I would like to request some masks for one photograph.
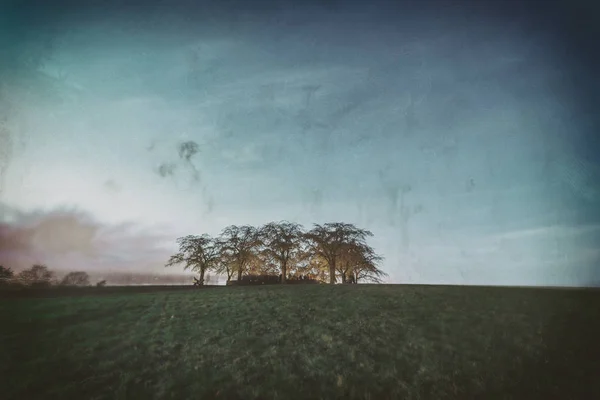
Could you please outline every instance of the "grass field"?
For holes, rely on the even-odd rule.
[[[186,399],[241,399],[354,398],[375,399],[398,398],[402,399],[537,398],[585,399],[600,398],[598,375],[600,368],[600,291],[586,290],[380,285],[329,286],[325,285],[234,287],[194,290],[164,290],[142,293],[123,287],[103,295],[95,288],[48,298],[0,298],[0,376],[3,399]]]

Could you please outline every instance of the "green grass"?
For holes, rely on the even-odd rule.
[[[147,293],[116,293],[100,296],[0,299],[0,375],[3,399],[156,399],[215,398],[231,399],[362,398],[366,399],[519,398],[600,398],[596,371],[600,369],[600,292],[580,290],[381,285],[327,286],[323,285],[237,287],[202,290]]]

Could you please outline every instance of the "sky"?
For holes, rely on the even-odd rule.
[[[19,270],[39,261],[60,270],[165,272],[164,264],[176,248],[175,238],[189,234],[216,234],[229,224],[260,224],[287,219],[305,225],[343,220],[374,232],[370,244],[386,259],[382,266],[391,283],[600,286],[600,168],[597,114],[598,83],[593,74],[598,62],[592,57],[595,24],[588,9],[573,1],[567,6],[551,1],[504,5],[489,1],[361,2],[259,1],[253,2],[151,1],[137,4],[112,1],[42,1],[5,2],[0,11],[0,264]],[[196,142],[198,151],[182,154],[181,145]]]

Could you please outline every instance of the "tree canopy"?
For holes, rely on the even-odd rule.
[[[86,272],[82,271],[74,271],[76,272],[71,272],[66,275],[61,281],[60,285],[65,286],[90,286],[90,281],[89,276]]]
[[[247,225],[241,226],[232,225],[223,229],[220,236],[222,245],[222,249],[225,253],[225,257],[229,260],[230,266],[232,266],[237,273],[237,279],[241,282],[242,276],[248,267],[258,256],[258,252],[260,244],[260,237],[259,232],[255,227]]]
[[[213,238],[206,234],[200,236],[190,235],[176,239],[179,246],[179,252],[169,258],[166,266],[170,266],[178,264],[184,264],[184,270],[190,269],[200,274],[199,284],[202,285],[204,282],[204,274],[210,269],[217,269],[221,258],[223,246],[219,240]]]
[[[40,286],[45,285],[50,285],[54,274],[50,271],[46,265],[36,264],[29,269],[23,270],[18,274],[17,279],[22,283],[28,285],[36,285]]]
[[[281,282],[285,283],[287,278],[288,268],[292,262],[299,262],[306,255],[302,252],[305,242],[305,238],[303,228],[300,224],[284,221],[276,223],[272,222],[267,224],[261,228],[259,233],[263,249],[261,253],[264,256],[266,263],[272,262],[278,266],[281,272],[282,278]]]
[[[348,259],[347,255],[349,251],[354,251],[361,246],[366,246],[366,239],[373,236],[372,232],[359,228],[352,224],[335,222],[337,223],[314,224],[314,228],[305,234],[309,241],[313,253],[323,258],[327,263],[329,270],[329,276],[330,284],[336,284],[336,273],[339,269],[338,262],[342,262],[344,257]],[[342,282],[345,283],[344,278],[342,274]]]
[[[305,231],[302,225],[288,221],[268,222],[260,227],[231,225],[223,229],[217,238],[206,234],[200,236],[190,235],[176,239],[180,250],[168,260],[166,267],[182,263],[185,269],[190,269],[200,274],[200,284],[204,283],[204,274],[208,271],[226,275],[228,283],[237,273],[237,281],[241,281],[244,275],[280,275],[280,282],[285,283],[292,277],[302,277],[336,284],[338,275],[342,283],[374,282],[379,283],[388,275],[378,268],[384,257],[377,254],[373,248],[367,244],[367,239],[373,236],[372,232],[359,228],[352,224],[338,222],[321,224],[315,224],[311,230]]]

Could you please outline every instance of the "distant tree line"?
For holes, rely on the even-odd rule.
[[[200,277],[195,280],[195,285],[203,285],[208,271],[226,276],[228,285],[235,276],[238,283],[249,282],[259,276],[268,277],[278,276],[277,282],[285,284],[291,281],[315,281],[335,284],[338,280],[342,283],[354,283],[365,282],[380,283],[387,274],[378,268],[383,259],[366,241],[373,235],[370,231],[358,228],[352,224],[338,222],[334,223],[314,224],[312,229],[305,231],[302,225],[286,221],[268,223],[261,227],[232,225],[224,228],[216,238],[207,234],[186,236],[176,239],[180,250],[167,261],[166,267],[183,264],[184,268],[198,273]]]
[[[0,288],[8,286],[32,287],[85,286],[91,285],[100,287],[110,285],[124,286],[145,284],[158,286],[163,285],[184,285],[189,283],[189,276],[178,274],[158,274],[150,272],[138,272],[129,270],[121,271],[104,271],[100,274],[96,275],[81,271],[69,272],[66,276],[61,272],[56,272],[42,264],[37,264],[30,268],[20,272],[14,271],[10,268],[0,265]]]
[[[83,271],[77,271],[71,272],[66,275],[60,280],[56,279],[54,273],[46,265],[40,264],[35,265],[16,274],[11,269],[0,265],[0,285],[5,285],[35,287],[68,286],[75,287],[90,286],[90,282],[89,275]],[[99,282],[97,286],[105,286],[105,283]]]

